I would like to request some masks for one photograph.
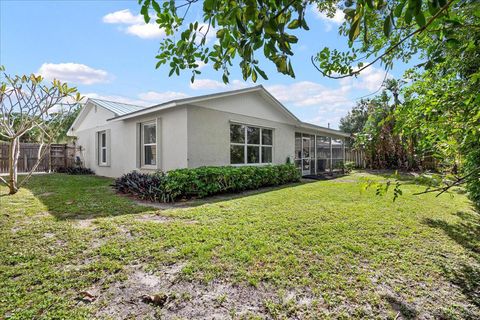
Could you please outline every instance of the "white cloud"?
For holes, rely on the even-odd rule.
[[[142,15],[133,15],[128,8],[124,10],[122,10],[107,14],[102,19],[103,23],[115,24],[139,24],[144,23],[144,19]]]
[[[61,63],[57,64],[51,63],[44,63],[39,69],[37,73],[40,74],[45,78],[49,80],[57,79],[66,82],[70,82],[78,84],[82,84],[91,85],[91,84],[108,82],[111,78],[107,71],[99,69],[95,69],[83,64],[73,63]]]
[[[371,66],[361,71],[359,77],[352,77],[344,78],[339,81],[340,85],[345,88],[359,90],[366,90],[371,92],[379,90],[382,85],[385,78],[391,78],[391,75],[387,74],[386,76],[386,71]]]
[[[190,88],[196,90],[203,90],[222,89],[226,89],[227,87],[224,83],[216,80],[208,79],[195,79],[194,83],[190,83]]]
[[[360,89],[365,89],[370,91],[374,91],[379,89],[383,82],[386,76],[388,78],[392,77],[389,74],[385,75],[386,71],[381,70],[374,67],[369,67],[361,72],[358,78],[358,83],[357,87]]]
[[[379,90],[385,77],[385,72],[372,66],[360,72],[362,73],[356,78],[352,77],[342,79],[337,82],[338,87],[334,88],[327,87],[318,83],[308,81],[304,81],[283,85],[276,85],[268,86],[267,89],[280,101],[288,106],[301,108],[305,112],[310,113],[306,110],[315,110],[316,115],[310,118],[305,121],[325,126],[329,124],[334,128],[338,127],[339,121],[355,105],[355,100],[366,93],[370,93]],[[391,76],[387,75],[387,78]]]
[[[150,39],[161,38],[165,36],[165,32],[164,30],[160,28],[155,24],[150,23],[148,24],[135,24],[127,27],[126,32],[127,33],[133,35],[135,35],[143,39]]]
[[[169,91],[161,92],[151,91],[138,94],[137,98],[133,98],[120,95],[110,94],[99,94],[94,92],[90,93],[83,94],[84,97],[89,98],[99,99],[142,106],[150,106],[164,102],[188,97],[188,95],[182,92]]]
[[[143,39],[156,39],[161,38],[165,36],[165,31],[159,27],[154,23],[146,24],[142,15],[133,15],[129,9],[124,9],[126,10],[122,10],[107,14],[102,19],[103,23],[126,25],[126,27],[119,28],[128,34],[137,36]]]
[[[196,68],[200,70],[203,69],[206,65],[207,67],[207,64],[200,60],[196,60],[195,63],[199,66]]]
[[[333,128],[337,126],[341,117],[345,115],[353,106],[354,102],[350,97],[351,85],[347,86],[341,85],[336,88],[330,88],[315,82],[306,81],[302,81],[286,85],[278,85],[268,86],[267,89],[280,101],[287,106],[301,108],[296,110],[301,114],[304,114],[303,118],[313,110],[314,116],[304,119],[307,122],[312,123],[326,127],[329,125]]]
[[[117,102],[136,105],[141,106],[147,106],[151,105],[151,103],[140,99],[133,99],[128,97],[117,95],[106,95],[95,93],[86,93],[82,95],[88,98],[99,99]]]
[[[331,89],[317,83],[306,81],[302,81],[287,85],[278,85],[268,86],[267,88],[277,99],[283,103],[290,104],[294,106],[301,107],[316,106],[329,109],[330,110],[347,105],[351,106],[351,101],[348,97],[348,90],[342,86],[336,89]]]
[[[321,11],[316,7],[314,7],[314,12],[316,15],[316,17],[323,21],[325,26],[325,31],[331,31],[334,26],[338,26],[344,22],[345,20],[345,15],[343,11],[337,8],[334,14],[333,15],[327,14],[326,13]]]
[[[165,92],[147,91],[149,92],[141,93],[139,94],[139,98],[146,101],[150,101],[155,103],[159,103],[177,99],[185,98],[189,96],[188,95],[182,92],[167,91]]]

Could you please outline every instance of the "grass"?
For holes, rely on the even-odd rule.
[[[190,207],[161,210],[138,205],[129,199],[114,194],[110,187],[111,180],[92,176],[68,176],[60,174],[36,176],[16,196],[6,196],[6,188],[0,189],[0,319],[53,318],[120,318],[157,317],[200,317],[199,308],[234,318],[394,318],[398,317],[475,318],[480,317],[480,218],[464,195],[411,195],[423,188],[412,183],[403,187],[404,195],[394,202],[388,197],[375,196],[375,190],[362,191],[359,181],[365,178],[380,179],[384,177],[363,173],[355,174],[335,180],[299,184],[228,199],[213,199]],[[151,294],[153,290],[164,290],[175,302],[168,307],[147,305],[139,301],[142,294]],[[95,292],[96,299],[92,304],[82,300],[83,291]],[[148,283],[145,279],[156,280],[157,284]]]

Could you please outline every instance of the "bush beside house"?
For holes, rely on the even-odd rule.
[[[133,195],[141,199],[158,202],[172,202],[181,199],[200,198],[221,193],[238,192],[255,189],[262,187],[273,186],[299,181],[301,176],[297,168],[291,164],[286,164],[282,165],[254,166],[245,166],[235,167],[231,166],[221,167],[203,167],[191,169],[183,169],[173,170],[166,173],[160,171],[153,174],[140,173],[136,171],[126,174],[115,180],[114,187],[118,192]]]

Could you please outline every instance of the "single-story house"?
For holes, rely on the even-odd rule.
[[[181,99],[146,107],[96,99],[88,99],[69,130],[68,134],[77,138],[76,143],[81,151],[79,155],[85,166],[102,176],[115,177],[134,170],[149,171],[208,166],[284,164],[289,161],[296,164],[303,175],[314,174],[337,167],[345,158],[344,139],[350,135],[340,131],[302,122],[284,106],[261,85],[249,88]]]

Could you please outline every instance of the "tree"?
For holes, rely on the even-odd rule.
[[[442,60],[424,72],[413,70],[406,75],[411,79],[411,84],[405,88],[403,107],[399,110],[397,118],[400,123],[399,129],[402,133],[417,136],[417,145],[424,149],[429,149],[438,158],[443,160],[446,167],[455,175],[444,185],[428,191],[439,190],[444,193],[452,187],[466,182],[471,198],[480,205],[480,97],[479,93],[480,83],[480,28],[473,28],[467,32],[457,35],[457,43],[445,46],[440,53]],[[480,19],[480,11],[468,19],[472,22],[478,23]]]
[[[356,106],[353,107],[351,111],[349,111],[347,115],[341,118],[339,127],[341,131],[349,133],[354,136],[362,132],[365,125],[368,119],[368,109],[370,100],[366,99],[362,99],[359,101],[357,101]]]
[[[325,48],[312,58],[315,67],[324,75],[334,78],[357,75],[373,63],[382,62],[386,68],[391,68],[396,59],[406,61],[421,51],[427,52],[425,65],[432,65],[438,60],[438,50],[434,47],[441,47],[446,42],[454,42],[456,33],[476,25],[461,20],[465,8],[478,5],[475,0],[311,0],[241,0],[237,1],[219,0],[206,0],[202,2],[203,22],[188,22],[188,13],[191,6],[199,4],[198,0],[187,0],[181,3],[171,0],[160,3],[156,0],[139,0],[144,18],[147,23],[153,18],[158,27],[164,29],[167,36],[160,44],[157,67],[168,64],[170,68],[170,75],[179,74],[181,70],[189,69],[192,73],[192,82],[200,70],[199,60],[205,63],[213,61],[213,68],[222,72],[223,81],[227,82],[234,59],[238,58],[244,79],[256,82],[258,75],[267,80],[267,76],[260,66],[258,58],[261,54],[277,67],[278,72],[294,77],[295,75],[290,59],[294,53],[292,47],[299,39],[294,35],[296,29],[309,30],[305,13],[312,6],[332,17],[337,8],[343,9],[346,21],[340,29],[341,34],[347,37],[350,50],[346,52]],[[217,42],[206,40],[214,31]],[[425,39],[437,39],[434,43],[426,44]],[[364,63],[370,59],[371,63]]]
[[[397,109],[400,105],[399,92],[401,84],[398,80],[389,79],[386,84],[384,90],[379,94],[373,98],[361,100],[346,116],[341,119],[341,129],[354,134],[355,138],[354,147],[365,151],[367,165],[374,169],[406,169],[410,170],[415,168],[415,162],[410,160],[407,151],[408,141],[400,134],[396,128],[396,113]]]
[[[71,88],[66,84],[55,80],[49,85],[43,84],[43,77],[32,74],[28,76],[10,76],[3,72],[0,84],[0,136],[9,143],[9,173],[7,181],[0,176],[0,181],[8,186],[10,194],[15,194],[21,186],[25,184],[34,172],[49,149],[48,145],[57,139],[65,120],[72,109],[82,99],[76,88]],[[26,135],[36,130],[36,138],[40,144],[37,161],[23,180],[18,183],[18,162],[20,150],[20,140]]]

